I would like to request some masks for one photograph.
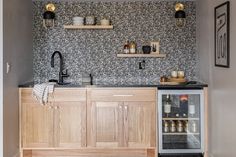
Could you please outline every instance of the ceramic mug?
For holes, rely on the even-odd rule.
[[[171,74],[172,79],[173,78],[177,78],[178,76],[178,75],[177,71],[172,71]]]
[[[184,75],[184,71],[178,71],[177,74],[178,78],[184,78],[185,74]]]

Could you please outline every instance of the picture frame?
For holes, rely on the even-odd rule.
[[[216,7],[215,6],[214,19],[215,24],[214,22],[215,27],[214,31],[215,37],[215,66],[227,68],[231,67],[230,66],[230,3],[231,2],[227,1],[226,2]]]
[[[160,42],[158,41],[152,41],[150,42],[151,50],[151,54],[160,54]]]

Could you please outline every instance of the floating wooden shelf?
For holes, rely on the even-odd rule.
[[[189,133],[163,133],[163,135],[199,135],[201,133],[193,133],[187,132]]]
[[[105,26],[106,25],[64,25],[64,28],[67,29],[113,29],[113,25],[109,25]]]
[[[162,120],[199,120],[199,118],[162,118]]]
[[[165,58],[166,56],[166,54],[117,54],[117,57],[125,57],[123,58],[134,57],[132,58],[137,57],[149,57],[156,58],[154,57],[159,58]]]

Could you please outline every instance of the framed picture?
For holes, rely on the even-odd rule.
[[[150,45],[152,48],[151,53],[154,54],[152,53],[156,54],[160,54],[160,42],[158,41],[152,41],[151,43],[150,41]]]
[[[216,7],[215,8],[215,66],[229,68],[230,64],[230,22],[230,2],[228,1]]]

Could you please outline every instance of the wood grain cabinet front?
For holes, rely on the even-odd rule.
[[[92,102],[90,111],[91,113],[90,121],[87,122],[91,124],[91,125],[87,127],[90,127],[90,135],[87,137],[92,140],[90,140],[90,146],[97,147],[110,147],[114,148],[117,147],[122,146],[122,140],[121,142],[122,137],[121,133],[122,129],[122,111],[121,107],[120,102]]]
[[[32,89],[21,89],[20,92],[21,97],[20,100],[21,130],[21,147],[26,148],[53,148],[57,147],[70,148],[78,148],[86,146],[86,89],[56,89],[55,92],[50,101],[47,105],[42,105],[40,104],[32,98]]]
[[[151,147],[155,147],[156,145],[156,136],[155,109],[155,102],[124,102],[124,111],[123,109],[124,115],[124,146],[131,147],[146,148]]]
[[[32,96],[32,88],[20,88],[20,135],[21,157],[37,157],[48,156],[53,157],[64,156],[73,157],[71,156],[106,157],[114,156],[119,157],[124,156],[131,157],[135,156],[142,157],[156,157],[156,89],[154,88],[56,88],[47,105],[40,105]]]
[[[154,89],[142,88],[144,89],[136,88],[132,89],[128,88],[123,88],[121,89],[93,89],[88,92],[88,102],[87,106],[88,110],[87,127],[88,132],[87,141],[88,146],[95,147],[110,147],[114,148],[118,147],[145,148],[156,147],[156,117],[155,119],[156,111],[156,90]]]
[[[49,147],[53,147],[53,135],[54,137],[53,130],[53,126],[54,112],[51,108],[50,106],[43,106],[37,103],[26,103],[22,102],[21,107],[21,131],[22,147],[29,148],[38,148]]]

